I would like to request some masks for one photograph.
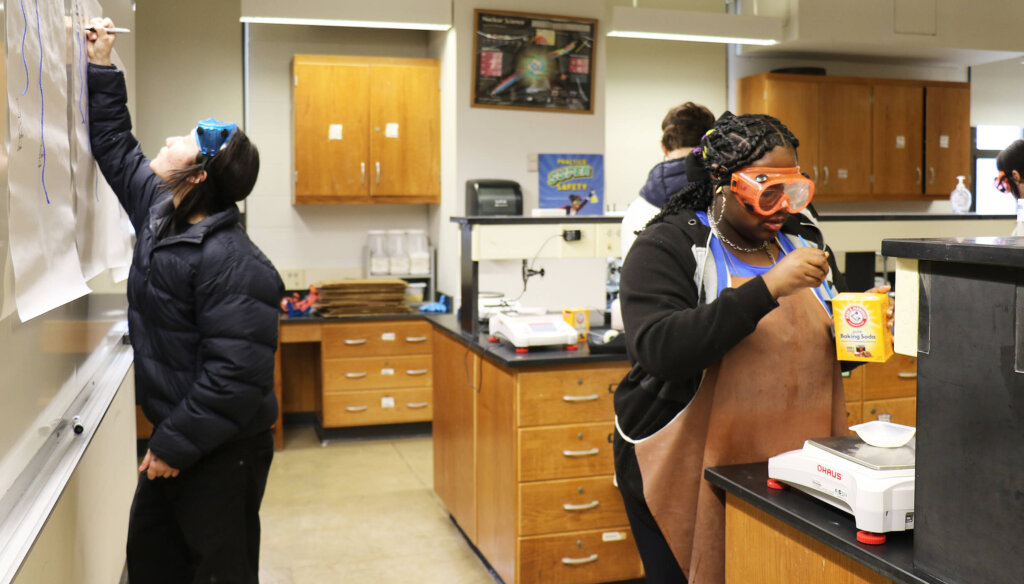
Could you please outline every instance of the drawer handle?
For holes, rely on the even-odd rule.
[[[586,564],[594,562],[598,560],[598,554],[594,553],[587,557],[583,558],[575,558],[563,557],[561,561],[565,565],[579,565]]]
[[[344,340],[344,344],[349,345],[361,345],[366,343],[368,339],[362,338],[364,339],[346,339]]]
[[[345,373],[345,377],[351,379],[362,378],[367,376],[367,372],[358,372],[356,373]]]
[[[429,402],[419,402],[415,403],[408,403],[407,406],[409,408],[418,409],[427,407],[429,404]]]
[[[918,373],[914,372],[898,372],[897,377],[901,379],[916,379]]]
[[[600,396],[597,394],[593,394],[589,395],[581,396],[576,396],[564,395],[562,399],[566,402],[582,402],[598,400]]]
[[[369,407],[365,405],[362,406],[348,406],[344,409],[349,412],[357,412],[366,411]]]
[[[426,336],[419,336],[417,337],[406,337],[404,341],[412,343],[423,342],[425,341],[429,338]]]
[[[599,452],[599,448],[596,447],[591,449],[583,451],[563,450],[562,454],[567,457],[581,457],[597,455]]]
[[[409,369],[411,370],[406,370],[406,374],[412,376],[424,375],[424,374],[428,373],[429,369]]]
[[[593,509],[599,506],[599,500],[595,500],[591,502],[586,504],[571,504],[567,503],[563,504],[563,509],[566,511],[581,511]]]

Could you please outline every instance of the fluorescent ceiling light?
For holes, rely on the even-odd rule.
[[[261,17],[241,17],[240,21],[245,23],[264,24],[275,24],[325,26],[367,28],[406,29],[413,30],[437,30],[442,31],[451,29],[451,24],[433,23],[405,22],[371,21],[367,20],[350,20],[307,18]]]
[[[611,29],[606,36],[666,40],[759,45],[775,45],[782,39],[783,22],[781,18],[721,13],[642,8],[614,7]]]

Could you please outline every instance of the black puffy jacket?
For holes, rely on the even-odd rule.
[[[183,470],[227,442],[251,436],[272,427],[279,409],[273,389],[274,352],[277,344],[278,305],[285,288],[275,268],[246,235],[239,223],[239,210],[233,206],[190,226],[185,232],[156,239],[173,208],[170,189],[152,170],[132,132],[123,73],[115,68],[89,65],[90,138],[94,157],[136,229],[137,240],[128,281],[129,331],[135,354],[136,399],[155,428],[148,447],[171,466]]]

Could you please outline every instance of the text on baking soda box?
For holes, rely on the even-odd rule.
[[[578,335],[578,342],[586,342],[589,329],[589,309],[583,308],[569,308],[563,310],[563,319],[577,331]]]
[[[840,293],[832,299],[832,306],[838,360],[884,362],[893,354],[892,330],[887,326],[886,317],[890,300],[886,293]]]

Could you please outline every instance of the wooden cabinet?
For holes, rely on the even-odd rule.
[[[867,363],[851,372],[844,380],[848,421],[849,425],[878,419],[880,415],[888,414],[892,422],[916,427],[916,384],[917,358],[895,354],[885,363]]]
[[[439,407],[434,419],[435,490],[457,523],[502,579],[509,584],[538,582],[581,583],[610,582],[642,577],[642,567],[617,488],[613,482],[612,439],[614,430],[612,401],[616,387],[629,368],[623,363],[507,368],[480,356],[444,333],[436,333],[437,364],[434,390]]]
[[[407,320],[403,321],[375,321],[323,324],[321,336],[321,391],[318,397],[317,414],[322,427],[327,428],[427,421],[431,420],[433,411],[432,385],[433,381],[432,327],[428,322]]]
[[[816,201],[905,200],[924,200],[928,195],[947,196],[955,185],[957,175],[970,176],[969,84],[963,83],[773,74],[768,73],[741,79],[738,84],[738,109],[740,113],[768,113],[780,119],[800,140],[798,154],[801,167],[816,182]]]
[[[295,203],[438,203],[440,195],[440,137],[439,65],[437,60],[310,55],[295,55],[293,62],[293,91],[295,167]]]

